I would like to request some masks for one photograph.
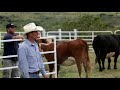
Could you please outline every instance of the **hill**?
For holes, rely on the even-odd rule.
[[[23,31],[22,27],[26,24],[31,22],[35,22],[38,25],[42,26],[44,29],[49,30],[56,30],[60,28],[64,30],[73,30],[75,28],[79,30],[111,30],[120,29],[120,13],[118,12],[0,12],[0,32],[5,31],[5,27],[7,23],[11,22],[17,25],[17,27],[16,31]]]

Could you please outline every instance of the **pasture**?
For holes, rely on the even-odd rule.
[[[105,65],[106,69],[102,72],[99,72],[99,68],[98,64],[95,64],[95,56],[94,52],[89,52],[89,55],[92,66],[92,70],[89,76],[89,78],[120,78],[120,58],[118,58],[118,64],[117,62],[118,68],[119,69],[115,70],[113,68],[113,63],[114,65],[113,59],[112,57],[111,66],[111,70],[107,70],[107,60],[106,58]],[[79,76],[77,70],[76,65],[72,65],[74,66],[65,66],[67,67],[63,66],[62,66],[59,74],[59,78],[79,78]],[[82,67],[82,78],[85,78],[85,73]]]
[[[11,22],[17,25],[17,27],[16,31],[22,32],[23,31],[22,27],[26,24],[30,22],[34,22],[38,25],[42,26],[43,27],[47,30],[49,31],[58,29],[69,30],[71,31],[72,30],[75,28],[81,31],[88,30],[99,30],[97,31],[106,30],[111,30],[113,31],[117,29],[120,29],[120,12],[0,12],[0,30],[1,32],[5,31],[5,27],[8,22]]]
[[[118,62],[117,63],[118,69],[114,70],[113,67],[114,61],[113,63],[113,59],[112,57],[111,66],[111,70],[107,70],[107,63],[108,65],[107,60],[106,58],[105,64],[105,68],[106,68],[103,72],[99,72],[99,68],[98,64],[95,64],[95,56],[94,52],[89,52],[90,62],[91,60],[92,70],[90,74],[89,73],[89,78],[120,78],[120,57],[118,58]],[[71,65],[73,66],[61,66],[59,73],[59,77],[57,78],[79,78],[78,70],[77,69],[76,65]],[[85,73],[83,69],[84,69],[82,66],[82,78],[85,78]],[[2,71],[0,71],[0,78],[2,78]],[[46,70],[48,71],[48,65],[45,65]],[[1,58],[0,61],[0,69],[2,67],[1,62]],[[2,55],[2,50],[0,50],[0,55]],[[44,61],[46,61],[45,58]],[[54,78],[54,75],[53,76]]]

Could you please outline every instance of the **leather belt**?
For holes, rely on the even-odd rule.
[[[29,72],[29,74],[39,74],[40,71],[35,71],[37,72]]]

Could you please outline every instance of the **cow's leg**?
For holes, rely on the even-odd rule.
[[[79,60],[75,58],[77,66],[77,67],[79,74],[80,79],[81,77],[81,73],[82,69],[80,60]]]
[[[87,63],[83,63],[84,69],[86,74],[86,78],[88,78],[88,68]]]
[[[117,59],[119,54],[115,54],[114,63],[114,69],[117,69],[117,64],[116,66],[117,62]]]
[[[53,64],[49,64],[49,72],[53,72],[54,66]],[[52,74],[50,74],[49,78],[52,78]]]
[[[59,73],[60,67],[60,65],[57,65],[57,78]]]
[[[81,73],[82,69],[81,64],[77,64],[78,72],[79,72],[79,76],[81,79]]]
[[[99,70],[101,73],[102,69],[101,64],[101,60],[100,51],[99,50],[95,52],[96,56],[95,60],[97,64],[98,61],[99,66]]]
[[[102,67],[103,71],[105,69],[104,62],[105,64],[105,59],[102,59]]]
[[[98,61],[97,56],[95,59],[95,65]]]
[[[99,71],[102,71],[101,65],[101,61],[100,57],[98,57],[98,61],[99,67]]]
[[[108,68],[106,69],[111,69],[110,65],[111,61],[110,57],[109,59],[108,57]]]
[[[87,57],[83,60],[83,64],[86,75],[86,77],[87,79],[91,70],[91,64],[89,60],[89,57]]]
[[[101,55],[102,65],[102,70],[106,69],[105,68],[104,63],[105,65],[105,59],[107,54],[106,51],[102,51]]]

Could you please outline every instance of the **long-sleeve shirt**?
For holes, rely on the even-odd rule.
[[[21,73],[22,77],[27,78],[29,78],[29,72],[35,72],[40,70],[43,76],[44,75],[46,74],[46,72],[44,68],[43,62],[42,59],[43,61],[41,54],[40,54],[38,46],[36,42],[32,43],[27,39],[25,39],[25,41],[19,46],[18,53],[18,60],[19,64],[18,67]]]

